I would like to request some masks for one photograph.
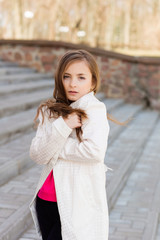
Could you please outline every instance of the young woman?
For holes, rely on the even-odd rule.
[[[55,76],[55,86],[52,98],[40,104],[37,110],[37,114],[34,121],[39,118],[38,128],[35,136],[32,140],[30,148],[30,157],[38,164],[44,165],[34,196],[30,204],[30,208],[38,235],[44,240],[107,240],[109,223],[107,199],[105,185],[105,173],[108,169],[104,163],[104,159],[107,147],[109,132],[109,126],[107,117],[112,120],[107,111],[105,104],[97,99],[95,95],[100,86],[99,69],[93,56],[88,52],[84,50],[70,50],[63,55],[59,62]]]

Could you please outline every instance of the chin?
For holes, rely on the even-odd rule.
[[[67,98],[71,101],[75,101],[79,98],[72,97],[74,98],[69,97],[71,98]]]

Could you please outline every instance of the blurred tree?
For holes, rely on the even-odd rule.
[[[6,39],[10,38],[17,39],[34,39],[61,40],[76,43],[84,43],[94,47],[96,46],[105,48],[109,50],[121,48],[122,49],[160,49],[160,0],[53,0],[41,0],[37,1],[27,0],[0,0],[0,34],[1,38]]]

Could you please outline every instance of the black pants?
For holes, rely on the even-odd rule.
[[[53,202],[44,200],[40,198],[37,195],[36,200],[36,210],[39,224],[43,240],[62,240],[61,231],[61,225],[60,218],[58,210],[57,202]]]

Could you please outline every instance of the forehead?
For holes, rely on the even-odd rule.
[[[82,73],[83,72],[90,72],[90,70],[87,62],[82,60],[77,60],[72,62],[71,62],[66,65],[64,72],[68,72],[69,73],[71,71],[77,72],[77,71]]]

